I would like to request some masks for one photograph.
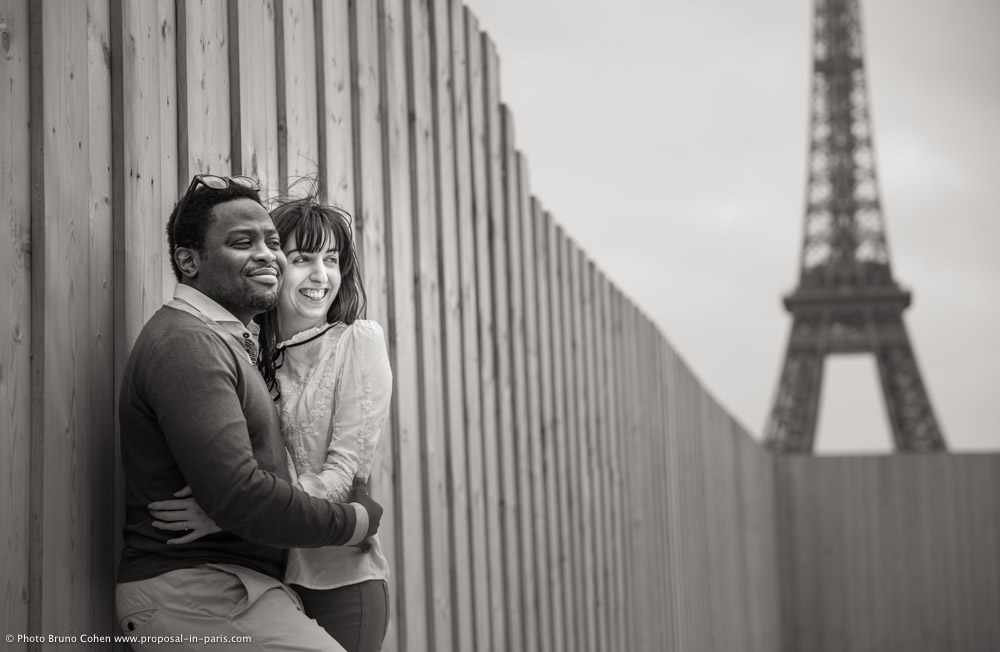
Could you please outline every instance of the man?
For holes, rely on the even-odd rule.
[[[317,623],[302,614],[297,596],[279,580],[284,572],[285,548],[359,544],[376,531],[382,510],[360,488],[346,505],[315,499],[291,485],[274,402],[254,363],[256,350],[253,316],[276,306],[284,258],[274,225],[259,199],[257,182],[245,177],[228,178],[198,175],[175,208],[167,226],[172,267],[179,282],[173,299],[150,319],[138,337],[125,368],[120,395],[121,449],[126,481],[126,516],[116,598],[122,632],[146,639],[157,651],[201,648],[204,643],[245,642],[247,635],[257,648],[294,651],[343,650]],[[223,531],[183,545],[166,544],[175,533],[154,528],[147,504],[176,492],[189,484],[203,509]],[[166,645],[154,637],[171,637]]]

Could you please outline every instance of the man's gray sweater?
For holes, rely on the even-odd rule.
[[[119,410],[122,458],[126,482],[124,544],[119,570],[118,582],[146,579],[169,571],[211,563],[237,564],[280,578],[284,571],[285,548],[339,545],[349,541],[356,526],[356,512],[341,505],[314,498],[290,485],[276,407],[260,374],[238,348],[236,339],[215,330],[192,314],[164,306],[145,325],[132,350],[122,378]],[[185,485],[190,485],[199,504],[223,531],[186,544],[169,545],[165,542],[182,534],[153,528],[148,503],[168,499]]]

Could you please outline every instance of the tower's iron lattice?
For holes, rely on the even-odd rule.
[[[877,182],[864,65],[859,0],[815,0],[809,167],[799,285],[784,301],[793,323],[775,400],[765,431],[766,444],[774,451],[792,453],[813,451],[825,356],[836,353],[867,352],[875,356],[896,448],[901,451],[943,451],[946,445],[932,409],[902,317],[912,297],[893,279]]]

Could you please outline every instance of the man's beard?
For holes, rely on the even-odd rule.
[[[275,308],[278,303],[280,282],[270,290],[258,290],[252,286],[252,282],[245,280],[238,285],[218,288],[218,293],[215,301],[232,312],[252,311],[255,315]]]

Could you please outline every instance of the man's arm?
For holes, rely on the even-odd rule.
[[[334,503],[311,497],[274,474],[259,467],[252,448],[247,423],[236,390],[239,362],[215,334],[201,331],[183,331],[165,336],[154,348],[149,361],[155,372],[146,378],[144,393],[156,415],[178,467],[206,512],[221,528],[248,540],[278,547],[313,547],[358,543],[376,529],[382,510],[364,494],[352,503]],[[280,451],[280,434],[274,431],[277,446]],[[274,409],[269,404],[260,409]]]

